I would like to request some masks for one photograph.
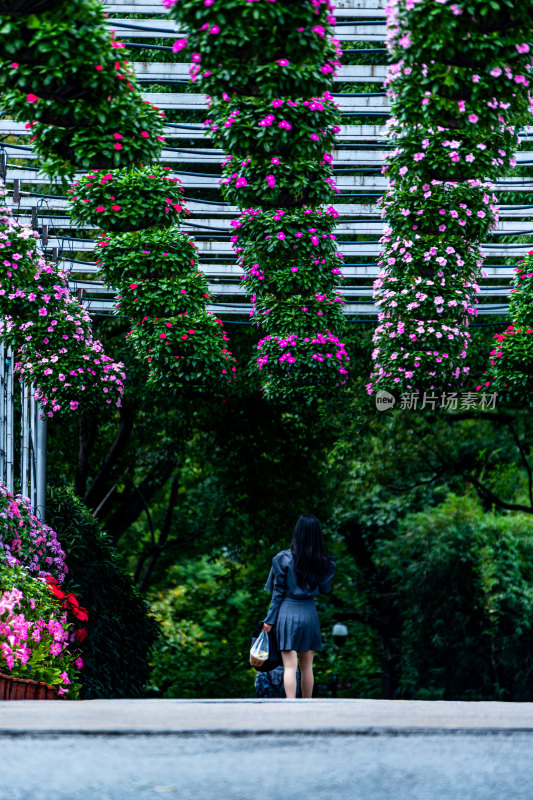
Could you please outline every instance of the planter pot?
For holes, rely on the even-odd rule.
[[[91,89],[85,87],[79,84],[71,83],[61,85],[55,82],[45,86],[37,86],[33,91],[37,96],[43,99],[65,101],[81,99],[85,97],[91,93]]]
[[[54,700],[58,699],[57,689],[49,686],[45,683],[31,680],[12,677],[0,673],[0,701],[5,700]]]
[[[41,13],[49,10],[58,4],[59,0],[0,0],[0,16],[22,16],[32,14]]]
[[[121,224],[113,226],[109,223],[106,223],[105,230],[114,233],[124,233],[147,229],[148,228],[158,224],[163,224],[159,221],[152,218],[145,219],[133,220],[130,222],[127,220],[123,220]],[[99,167],[105,169],[107,165]],[[121,202],[117,198],[116,203]]]
[[[38,117],[38,121],[47,124],[53,125],[57,127],[73,129],[80,129],[88,126],[82,122],[81,122],[76,119],[73,114],[67,112],[67,113],[62,114],[58,112],[43,110]]]

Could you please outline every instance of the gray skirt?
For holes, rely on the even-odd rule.
[[[299,600],[285,596],[280,605],[275,628],[279,650],[309,651],[307,650],[322,651],[322,644],[320,627],[314,598]]]

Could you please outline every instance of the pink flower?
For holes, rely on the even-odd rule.
[[[179,39],[175,42],[174,43],[172,48],[175,53],[180,51],[185,48],[186,48],[188,41],[187,37],[182,39]]]
[[[112,210],[116,211],[121,210],[121,206],[117,205],[112,205]]]
[[[286,59],[279,59],[277,63],[281,66],[289,66],[289,61]]]
[[[114,149],[118,150],[122,149],[122,145],[118,142],[114,144]]]
[[[103,206],[97,206],[96,209],[97,212],[103,212],[105,211],[105,207]]]
[[[39,97],[34,94],[30,93],[28,93],[26,98],[28,103],[33,103],[39,100]]]

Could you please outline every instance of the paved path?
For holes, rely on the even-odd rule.
[[[0,800],[155,800],[162,796],[184,800],[290,800],[302,796],[315,800],[533,800],[533,704],[416,702],[356,700],[272,701],[137,701],[43,702],[0,702]]]
[[[17,701],[0,703],[0,733],[52,732],[57,733],[107,733],[186,734],[203,732],[240,734],[295,733],[341,733],[362,734],[419,731],[445,731],[462,730],[479,731],[512,730],[533,733],[533,703],[352,700],[241,700],[237,701],[147,700],[100,700],[79,702],[59,701]]]

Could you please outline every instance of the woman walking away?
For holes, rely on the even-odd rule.
[[[314,598],[320,593],[330,593],[330,582],[336,572],[335,560],[326,553],[319,521],[312,515],[305,514],[300,517],[295,527],[290,549],[279,552],[272,560],[272,565],[265,589],[272,592],[272,602],[263,626],[268,633],[275,624],[278,646],[282,655],[284,670],[284,686],[287,699],[296,698],[296,672],[299,658],[302,698],[311,698],[314,683],[313,668],[314,652],[323,650],[319,622]]]

